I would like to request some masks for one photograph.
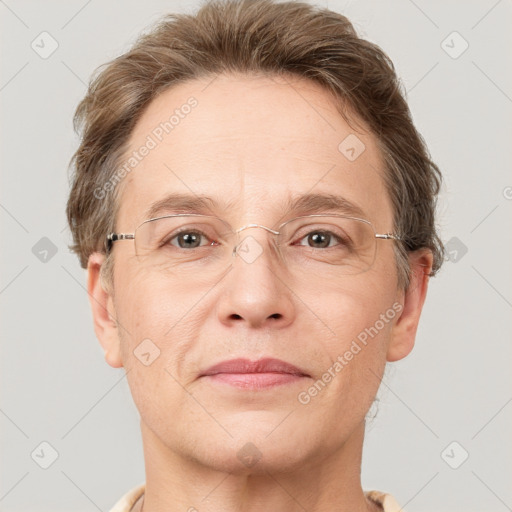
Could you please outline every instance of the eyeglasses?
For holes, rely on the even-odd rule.
[[[306,272],[312,278],[317,275],[328,277],[333,276],[358,274],[366,271],[374,265],[377,249],[377,240],[400,240],[399,236],[391,233],[379,234],[368,220],[342,215],[310,215],[294,218],[283,223],[275,230],[258,224],[250,224],[235,230],[225,221],[217,217],[198,214],[174,214],[147,220],[140,224],[132,234],[112,233],[107,235],[105,246],[107,254],[111,249],[114,242],[122,240],[134,240],[135,252],[140,264],[156,271],[203,280],[226,269],[234,257],[239,257],[247,263],[255,262],[266,249],[267,245],[250,236],[242,237],[241,232],[250,228],[262,228],[272,234],[272,243],[268,246],[282,261],[290,272],[302,275]]]

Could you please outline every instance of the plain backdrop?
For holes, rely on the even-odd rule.
[[[438,209],[440,233],[449,250],[449,260],[431,283],[414,350],[405,360],[389,365],[379,393],[377,416],[368,424],[362,471],[363,488],[390,492],[408,512],[447,511],[483,512],[512,510],[512,401],[511,342],[512,274],[511,267],[512,197],[511,148],[512,134],[512,3],[508,0],[455,1],[365,0],[316,2],[348,16],[361,35],[380,45],[391,57],[404,84],[414,119],[445,179]],[[0,85],[2,170],[0,192],[1,258],[0,291],[1,320],[0,389],[0,511],[108,511],[123,494],[145,479],[138,412],[133,403],[123,370],[107,366],[93,329],[85,285],[87,276],[67,247],[71,239],[64,214],[69,187],[67,166],[78,140],[72,129],[72,115],[95,68],[127,50],[139,32],[167,12],[193,12],[200,3],[169,0],[126,1],[102,0],[33,1],[1,0],[1,68]]]

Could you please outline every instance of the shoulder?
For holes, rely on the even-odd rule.
[[[145,482],[128,491],[125,495],[123,495],[109,512],[129,512],[135,503],[145,491]]]
[[[129,512],[138,499],[141,497],[145,490],[145,483],[143,483],[130,490],[124,495],[123,495],[109,512]],[[392,495],[375,490],[365,491],[365,496],[381,506],[384,512],[405,512],[396,501]]]
[[[392,495],[375,490],[364,491],[365,496],[376,503],[381,506],[384,512],[405,512],[403,508],[400,506]]]

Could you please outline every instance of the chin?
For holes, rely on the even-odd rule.
[[[239,475],[267,475],[271,473],[288,472],[303,468],[305,462],[311,459],[315,453],[322,452],[322,447],[315,444],[315,440],[310,438],[308,445],[304,436],[292,434],[298,431],[289,424],[285,429],[281,424],[279,434],[276,427],[283,418],[281,414],[278,420],[273,422],[270,429],[267,422],[259,426],[252,424],[238,424],[238,430],[233,424],[226,428],[233,437],[219,432],[214,435],[205,436],[204,432],[193,437],[189,437],[186,443],[189,453],[182,453],[201,465],[217,471]]]
[[[199,463],[217,471],[228,473],[235,475],[263,475],[268,476],[269,473],[289,472],[303,466],[304,461],[295,448],[285,449],[267,443],[266,447],[259,446],[251,441],[242,442],[238,445],[230,444],[224,448],[217,446],[213,453],[206,454],[202,460],[197,460]],[[195,455],[197,458],[197,451]]]

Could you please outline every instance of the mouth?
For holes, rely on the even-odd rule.
[[[242,389],[266,389],[281,385],[297,383],[310,376],[302,370],[291,364],[281,360],[272,358],[266,358],[255,361],[251,361],[247,359],[235,359],[219,363],[205,370],[200,376],[208,379],[209,381],[225,385],[229,385]]]

